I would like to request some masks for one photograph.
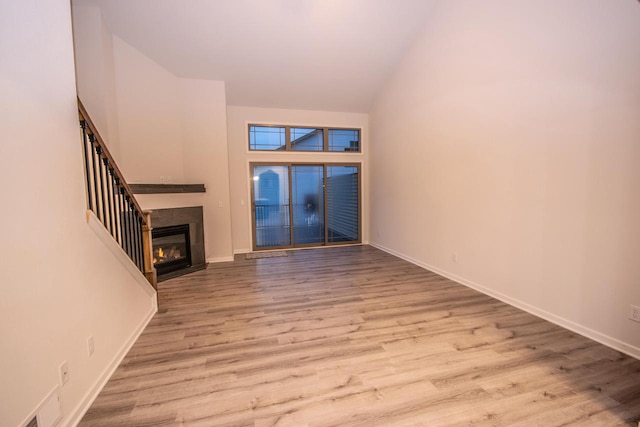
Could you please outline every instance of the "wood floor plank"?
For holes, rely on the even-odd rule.
[[[205,270],[159,283],[159,310],[80,423],[83,427],[116,426],[472,426],[635,426],[640,417],[640,361],[639,361],[367,245],[290,251],[288,257],[248,260],[238,256],[234,262],[211,265]]]

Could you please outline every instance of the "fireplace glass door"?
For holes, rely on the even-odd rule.
[[[175,226],[154,228],[152,232],[153,262],[159,276],[184,268],[191,267],[191,257],[189,231],[189,224]]]

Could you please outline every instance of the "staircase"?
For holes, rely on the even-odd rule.
[[[124,177],[81,101],[78,99],[79,120],[82,131],[88,210],[93,212],[109,233],[153,287],[157,289],[157,278],[152,259],[152,250],[150,212],[145,212],[141,209]]]

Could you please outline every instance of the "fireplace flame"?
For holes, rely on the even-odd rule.
[[[153,254],[153,261],[154,265],[160,263],[168,262],[174,260],[179,259],[183,257],[180,249],[174,245],[166,247],[166,249],[160,246],[158,247],[154,247]]]

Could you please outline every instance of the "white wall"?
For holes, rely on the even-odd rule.
[[[231,260],[232,252],[226,122],[226,98],[224,82],[179,78],[112,33],[101,17],[99,8],[92,6],[74,6],[74,27],[77,51],[76,56],[80,96],[98,127],[109,116],[117,117],[117,125],[104,139],[117,135],[118,145],[117,164],[129,183],[204,183],[207,190],[206,194],[183,195],[138,195],[137,199],[143,209],[155,209],[203,205],[206,258],[210,262]],[[112,94],[113,103],[105,101],[105,94]],[[85,18],[89,23],[79,21]],[[112,88],[106,82],[113,82]],[[114,65],[109,65],[109,57]]]
[[[110,152],[118,163],[120,159],[119,130],[118,122],[112,35],[98,8],[79,5],[74,5],[72,9],[75,35],[74,39],[77,80],[77,92],[86,109],[91,112],[92,120],[105,141]]]
[[[475,1],[440,1],[423,31],[377,99],[371,111],[371,241],[376,244],[622,350],[640,357],[640,324],[628,320],[629,303],[640,305],[640,197],[640,48],[640,5],[634,1],[567,0],[561,1]]]
[[[113,39],[115,79],[119,125],[120,148],[121,154],[118,165],[129,183],[160,183],[163,176],[175,183],[184,183],[184,174],[179,83],[176,77],[115,35]]]
[[[154,312],[154,293],[150,287],[142,287],[134,276],[123,267],[87,223],[82,151],[77,116],[76,93],[69,2],[65,0],[27,0],[16,2],[2,0],[0,7],[0,156],[3,160],[1,171],[3,207],[0,211],[0,232],[3,244],[0,249],[0,267],[3,272],[0,303],[0,353],[2,357],[0,368],[0,425],[19,426],[42,400],[59,382],[58,367],[64,360],[68,361],[70,381],[59,389],[64,417],[61,426],[72,424],[90,402],[93,393],[131,341]],[[88,357],[86,340],[91,334],[95,339],[95,353]]]
[[[231,260],[232,254],[231,214],[230,207],[228,151],[227,146],[226,101],[225,82],[189,79],[179,79],[178,83],[180,91],[183,146],[183,162],[186,182],[206,184],[206,194],[203,210],[205,229],[205,249],[207,260],[211,262]]]
[[[136,196],[143,209],[155,209],[199,205],[203,206],[206,257],[208,262],[227,261],[232,257],[226,122],[226,102],[224,82],[178,78],[131,46],[114,35],[114,52],[123,172],[129,183],[194,183],[205,184],[206,191],[205,195],[156,195]]]
[[[178,194],[136,195],[137,199],[143,209],[157,209],[193,206],[203,206],[205,237],[205,251],[208,262],[228,261],[232,259],[231,222],[229,203],[229,178],[226,131],[226,107],[224,82],[188,79],[176,79],[179,95],[177,105],[179,110],[178,119],[181,127],[182,159],[184,170],[184,182],[205,184],[206,193]]]
[[[325,162],[362,163],[362,170],[362,235],[363,242],[367,242],[369,238],[368,230],[369,220],[369,170],[368,159],[369,153],[368,114],[297,110],[228,106],[227,111],[227,120],[229,155],[229,168],[233,241],[233,247],[235,254],[252,251],[251,233],[250,176],[249,163],[270,161],[279,162],[297,162],[320,163]],[[272,152],[248,151],[248,123],[257,124],[275,124],[326,127],[353,127],[362,129],[362,153]]]

